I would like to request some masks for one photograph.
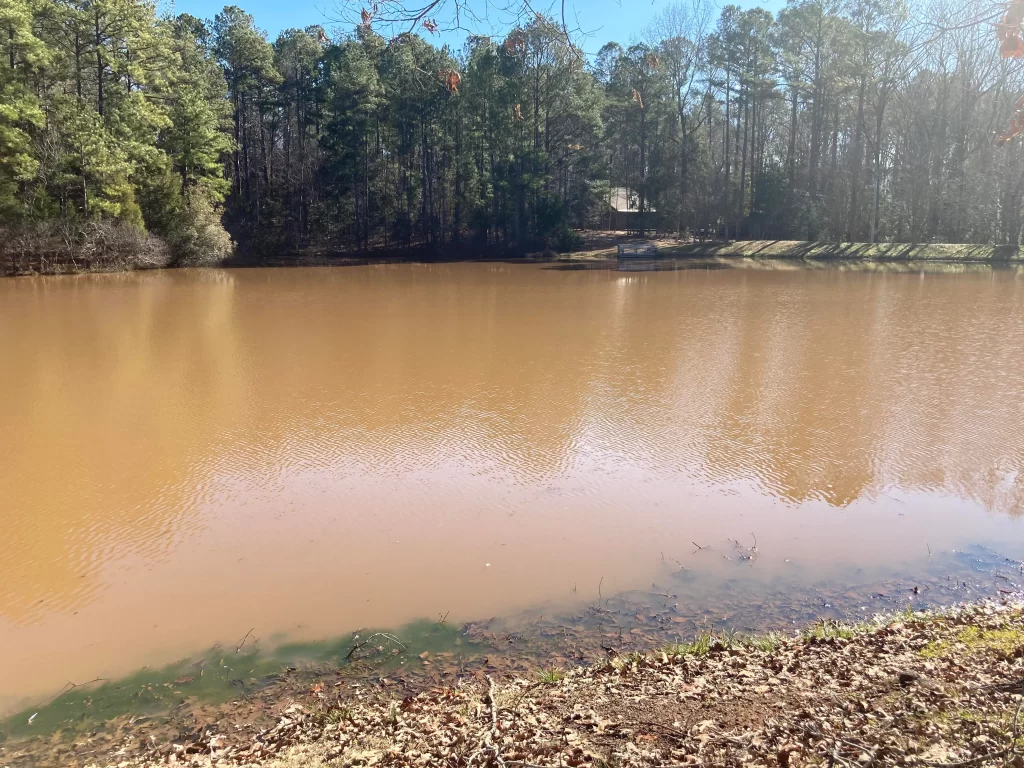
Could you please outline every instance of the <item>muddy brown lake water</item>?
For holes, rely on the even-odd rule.
[[[546,265],[403,265],[324,269],[211,270],[0,280],[0,711],[10,711],[63,685],[168,662],[214,643],[235,644],[251,627],[262,643],[332,637],[363,627],[393,627],[418,618],[463,620],[566,609],[605,596],[655,588],[680,572],[709,578],[689,597],[714,616],[717,583],[754,585],[803,586],[925,572],[929,556],[982,544],[1011,559],[1024,555],[1024,271],[982,270],[959,274],[787,269],[726,269],[624,274],[608,270],[566,271]],[[673,593],[686,600],[687,581],[675,579]]]

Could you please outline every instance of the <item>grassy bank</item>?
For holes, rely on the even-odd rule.
[[[687,255],[702,256],[823,260],[911,261],[927,260],[961,262],[989,262],[998,263],[1024,260],[1020,249],[1015,246],[1000,246],[933,243],[927,244],[911,244],[889,243],[876,244],[862,243],[834,243],[791,241],[743,241],[720,244],[692,244],[684,248]]]
[[[835,243],[804,241],[742,241],[693,243],[663,238],[655,238],[661,256],[672,258],[725,258],[821,260],[908,261],[941,261],[971,263],[1024,263],[1024,253],[1016,246],[1004,246],[936,243],[922,244],[890,243]],[[589,237],[585,248],[571,257],[589,259],[614,259],[617,253],[615,234],[606,234]],[[618,237],[624,240],[625,236],[620,233]]]
[[[96,754],[84,764],[131,766],[182,765],[258,765],[273,768],[323,768],[327,766],[671,766],[694,765],[865,768],[896,765],[959,768],[989,765],[1024,766],[1024,725],[1020,717],[1024,676],[1024,610],[1021,603],[989,602],[936,613],[899,613],[862,624],[816,623],[797,635],[768,634],[751,637],[705,633],[688,642],[645,653],[609,654],[602,663],[588,667],[554,667],[516,676],[486,669],[456,683],[425,688],[415,695],[405,695],[399,682],[382,677],[377,684],[353,685],[320,681],[276,704],[276,723],[253,733],[239,716],[201,725],[171,741],[148,737],[146,719],[140,717],[114,754]],[[18,753],[0,749],[0,765],[22,765]],[[423,652],[418,662],[428,668],[435,660]]]
[[[948,244],[862,243],[836,243],[801,241],[740,241],[695,243],[671,237],[653,237],[645,240],[656,243],[660,257],[672,259],[756,259],[773,260],[896,262],[925,261],[986,264],[1024,263],[1024,253],[1016,246]],[[414,261],[548,261],[596,262],[616,260],[618,243],[640,240],[623,232],[587,232],[581,249],[565,253],[547,251],[524,254],[466,246],[435,249],[420,247],[409,249],[373,249],[362,253],[313,250],[270,257],[236,256],[229,265],[242,266],[325,266]]]

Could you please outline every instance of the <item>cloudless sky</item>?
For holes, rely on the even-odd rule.
[[[337,31],[352,31],[352,13],[358,14],[361,0],[352,0],[348,8],[349,22],[344,21],[344,0],[160,0],[160,10],[176,13],[186,12],[200,18],[211,19],[227,4],[235,4],[254,16],[257,26],[266,31],[271,42],[283,29],[304,27],[315,24],[326,26],[330,35]],[[566,16],[570,27],[578,27],[584,34],[584,51],[593,55],[605,42],[614,41],[625,45],[643,38],[644,31],[658,14],[677,0],[566,0]],[[467,31],[450,31],[433,35],[420,28],[420,34],[437,45],[448,43],[456,51],[460,50],[468,32],[483,34],[500,35],[512,26],[514,18],[497,10],[514,0],[467,0],[468,6],[480,20],[463,18],[462,25]],[[784,4],[784,0],[732,0],[742,7],[762,6],[775,13]],[[549,11],[554,15],[560,15],[560,2],[545,7],[544,0],[533,0],[530,5],[538,11]],[[451,25],[451,14],[443,12],[436,19],[444,26]],[[409,0],[408,7],[420,7],[425,0]],[[722,0],[711,0],[720,6],[726,3]]]

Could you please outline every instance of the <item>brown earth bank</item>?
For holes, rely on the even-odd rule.
[[[320,266],[349,266],[385,263],[459,261],[572,262],[615,262],[618,244],[640,241],[656,243],[660,257],[668,259],[846,261],[885,262],[936,262],[994,264],[1024,264],[1024,254],[1018,246],[932,243],[924,244],[890,243],[837,243],[802,241],[697,241],[673,236],[636,237],[624,232],[585,232],[581,249],[561,254],[550,250],[523,253],[505,249],[462,246],[395,248],[373,248],[364,252],[313,248],[273,256],[238,253],[222,258],[209,257],[210,248],[199,248],[207,257],[197,257],[192,247],[186,257],[176,258],[175,249],[157,238],[124,228],[99,226],[71,234],[48,231],[44,237],[33,234],[0,232],[0,276],[126,271],[186,266],[253,267]]]
[[[1024,254],[1018,246],[932,243],[926,244],[889,243],[838,243],[803,241],[712,241],[698,242],[688,237],[658,235],[642,238],[623,231],[582,232],[583,244],[578,250],[560,253],[551,250],[522,253],[495,247],[449,246],[435,248],[423,246],[406,249],[373,249],[363,252],[355,252],[312,249],[271,257],[239,254],[226,261],[225,266],[319,266],[418,261],[503,261],[614,262],[617,256],[617,246],[621,243],[650,242],[657,246],[659,257],[667,259],[748,259],[822,261],[865,261],[898,262],[929,261],[960,263],[1024,263]]]
[[[275,723],[255,730],[248,722],[247,701],[234,702],[217,721],[202,723],[172,739],[156,738],[144,717],[123,722],[120,743],[90,754],[88,734],[53,764],[133,767],[158,765],[303,767],[348,766],[681,766],[687,765],[870,768],[889,765],[959,768],[989,765],[1024,766],[1024,725],[1021,715],[1024,688],[1024,604],[1015,597],[932,613],[901,612],[856,625],[820,621],[792,638],[774,634],[748,638],[708,633],[688,643],[642,654],[619,655],[611,651],[605,663],[587,668],[553,669],[528,677],[482,671],[457,683],[396,695],[387,680],[351,685],[325,678],[275,703]],[[0,745],[0,766],[42,765],[39,751]],[[425,653],[420,663],[428,667],[433,660]]]
[[[696,242],[687,239],[669,238],[653,238],[659,249],[659,255],[670,258],[725,258],[790,259],[816,261],[930,261],[1000,263],[1024,262],[1024,254],[1018,246],[935,243],[914,244],[906,243],[840,243],[805,241],[718,241]],[[602,233],[588,240],[584,249],[577,256],[587,255],[591,257],[614,258],[616,254],[615,244],[622,240],[623,233]]]

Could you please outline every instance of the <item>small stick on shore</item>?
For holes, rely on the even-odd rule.
[[[487,678],[489,685],[488,697],[491,717],[491,736],[496,737],[498,730],[498,714],[497,693],[496,685],[489,674]]]
[[[69,681],[60,689],[49,697],[35,706],[40,708],[44,707],[51,703],[61,696],[77,688],[87,686],[99,682],[106,682],[106,679],[98,677],[89,681],[81,683],[76,683]],[[37,711],[32,719],[39,714]]]
[[[351,659],[351,658],[355,652],[364,646],[370,641],[366,640],[359,643],[354,643],[347,654],[345,658],[347,660]]]

